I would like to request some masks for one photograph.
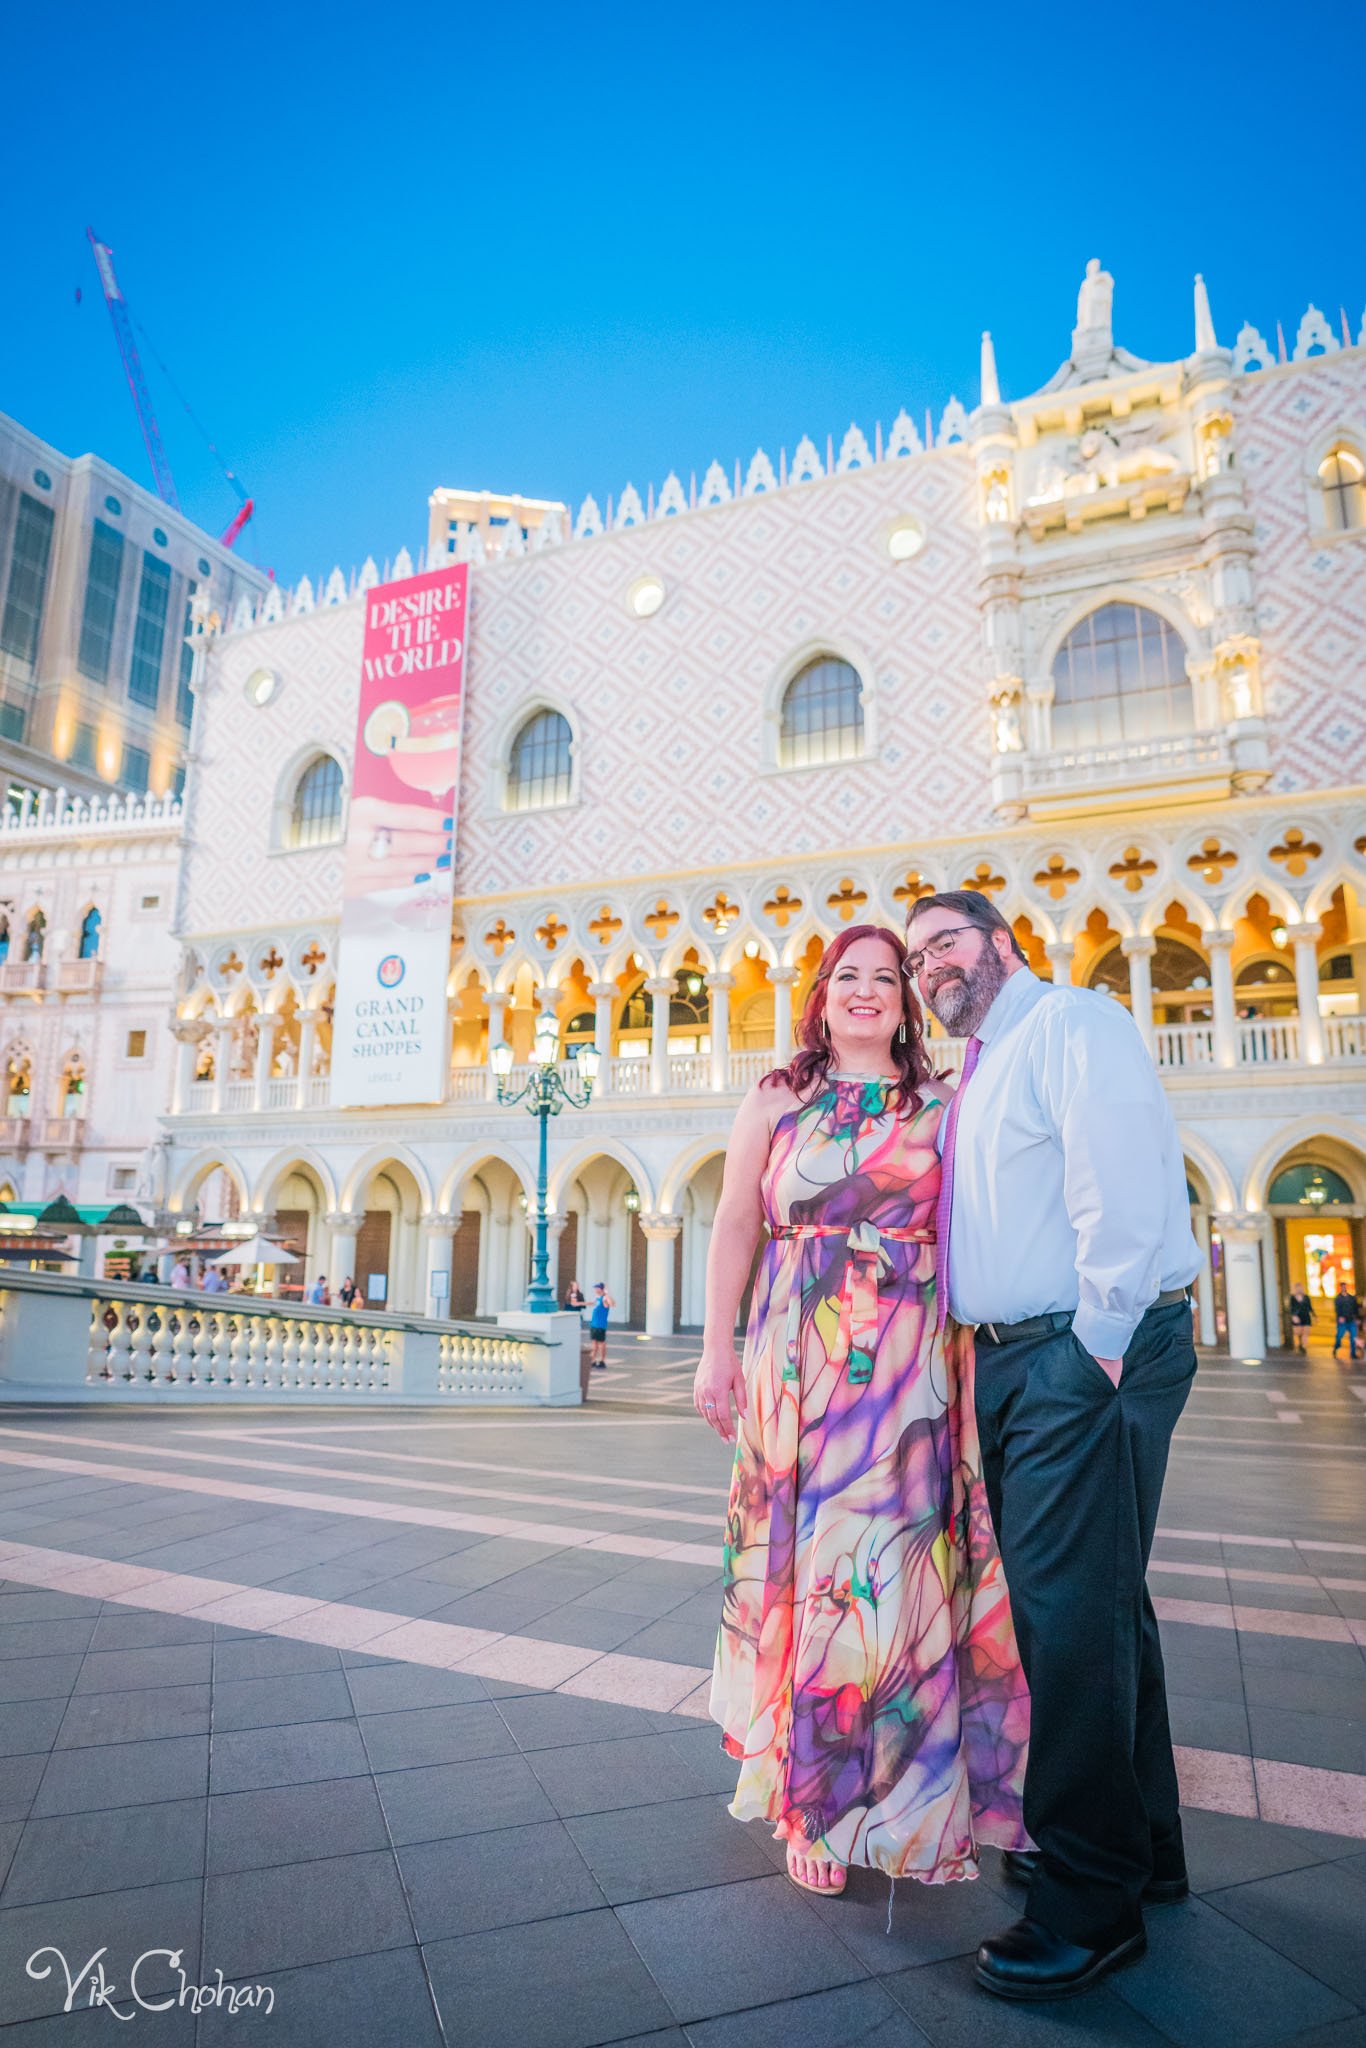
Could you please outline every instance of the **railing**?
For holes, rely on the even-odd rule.
[[[610,1068],[610,1093],[619,1097],[638,1097],[650,1093],[650,1063],[648,1059],[636,1058],[613,1057]]]
[[[1214,1065],[1214,1030],[1212,1024],[1193,1024],[1180,1026],[1158,1026],[1154,1032],[1154,1046],[1156,1065],[1162,1070],[1212,1069]]]
[[[452,1068],[450,1076],[448,1098],[453,1101],[486,1101],[490,1095],[490,1074],[487,1066],[482,1064]]]
[[[17,961],[9,961],[0,966],[0,993],[35,991],[42,987],[44,967],[41,959]]]
[[[1366,1059],[1366,1016],[1350,1017],[1330,1017],[1323,1020],[1326,1059],[1330,1061],[1356,1059]]]
[[[459,1404],[501,1402],[570,1405],[580,1401],[578,1318],[548,1317],[545,1334],[445,1323],[399,1313],[320,1309],[247,1296],[213,1297],[156,1286],[124,1285],[0,1268],[0,1399],[45,1401],[174,1398],[188,1400],[412,1400]]]
[[[30,1118],[24,1115],[0,1117],[0,1148],[9,1151],[20,1150],[26,1147],[29,1141]]]
[[[1302,1035],[1298,1016],[1238,1019],[1234,1028],[1234,1068],[1302,1066]],[[1162,1072],[1226,1072],[1215,1061],[1215,1026],[1205,1023],[1156,1026],[1153,1033],[1154,1059]],[[264,1107],[273,1112],[331,1106],[331,1078],[325,1074],[306,1078],[282,1077],[268,1081]],[[1324,1062],[1366,1061],[1366,1016],[1323,1018]],[[609,1083],[597,1099],[637,1099],[652,1094],[652,1061],[648,1058],[614,1056],[608,1064]],[[710,1054],[671,1054],[666,1062],[665,1093],[693,1095],[713,1092]],[[744,1048],[729,1053],[726,1093],[740,1094],[779,1063],[774,1048]],[[495,1099],[489,1070],[483,1063],[451,1069],[447,1101],[463,1105],[483,1104]],[[964,1049],[962,1040],[927,1036],[925,1048],[935,1072],[961,1073]],[[225,1112],[251,1111],[254,1101],[254,1082],[234,1079],[224,1085],[222,1106]],[[184,1111],[197,1114],[212,1110],[214,1082],[196,1080],[189,1088]],[[15,1149],[27,1142],[27,1119],[0,1120],[0,1148]],[[511,1093],[523,1088],[533,1071],[530,1062],[516,1063],[506,1084]],[[578,1081],[579,1063],[568,1058],[557,1063],[562,1078]],[[44,1144],[68,1143],[64,1137],[46,1135],[59,1129],[56,1121],[45,1126]]]
[[[441,1333],[438,1384],[440,1393],[464,1400],[518,1400],[524,1396],[526,1379],[525,1357],[526,1345],[522,1340],[459,1328]]]
[[[81,1144],[84,1133],[84,1120],[80,1115],[45,1119],[41,1127],[40,1146],[45,1149],[73,1150]]]
[[[1056,749],[1044,754],[1019,756],[1023,791],[1027,793],[1049,788],[1069,788],[1131,778],[1154,779],[1228,765],[1228,744],[1222,733],[1195,733],[1091,747]]]
[[[1300,1034],[1298,1017],[1238,1020],[1236,1030],[1238,1064],[1294,1063],[1300,1060]]]
[[[59,993],[70,994],[94,992],[98,988],[102,975],[103,962],[97,957],[59,961],[54,970],[53,984]]]

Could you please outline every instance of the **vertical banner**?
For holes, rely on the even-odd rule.
[[[442,1100],[449,1052],[446,1010],[468,599],[468,565],[451,565],[366,592],[361,686],[345,854],[345,873],[331,1068],[333,1106],[389,1105]]]

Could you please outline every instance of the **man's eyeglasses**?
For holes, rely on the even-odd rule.
[[[984,928],[975,924],[966,923],[943,929],[925,942],[923,949],[908,954],[906,969],[910,977],[918,978],[924,967],[927,958],[941,959],[946,957],[953,951],[957,935],[967,931],[979,931]]]

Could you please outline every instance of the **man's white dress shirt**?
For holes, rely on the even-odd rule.
[[[1190,1222],[1184,1163],[1173,1117],[1151,1059],[1128,1013],[1114,999],[1091,991],[1049,985],[1022,967],[1006,979],[976,1035],[982,1043],[976,1069],[964,1090],[957,1123],[948,1282],[950,1309],[960,1323],[1011,1323],[1045,1313],[1073,1311],[1076,1338],[1095,1357],[1122,1357],[1143,1314],[1160,1292],[1190,1285],[1201,1265]]]

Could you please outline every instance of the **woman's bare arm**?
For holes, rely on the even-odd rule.
[[[741,1416],[747,1412],[743,1373],[735,1348],[735,1323],[740,1301],[763,1225],[761,1182],[768,1161],[773,1121],[793,1099],[786,1088],[755,1086],[748,1092],[737,1113],[726,1153],[722,1192],[712,1225],[708,1259],[703,1354],[694,1383],[694,1407],[724,1441],[734,1441],[731,1398]]]

